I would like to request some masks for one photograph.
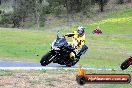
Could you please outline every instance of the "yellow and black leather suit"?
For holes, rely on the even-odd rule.
[[[73,51],[71,54],[71,55],[75,57],[76,56],[78,56],[80,59],[80,56],[83,54],[81,53],[85,51],[89,48],[85,45],[85,34],[81,35],[83,36],[78,35],[78,33],[79,32],[75,31],[72,33],[68,33],[64,36],[67,37],[72,37],[72,41],[74,42],[67,42],[72,45],[73,48],[74,46],[75,50],[73,50],[77,53],[74,53],[75,55],[73,55]]]
[[[83,36],[79,36],[77,32],[77,31],[72,32],[74,33],[68,33],[64,36],[71,37],[72,37],[72,41],[74,42],[67,42],[70,44],[76,49],[82,48],[82,47],[85,43],[85,33]]]

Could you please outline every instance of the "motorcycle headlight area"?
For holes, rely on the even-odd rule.
[[[52,49],[57,50],[61,50],[56,46],[54,45],[55,41],[55,39],[52,43]]]
[[[60,50],[60,49],[54,46],[51,48],[55,50]]]

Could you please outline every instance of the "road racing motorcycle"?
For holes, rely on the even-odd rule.
[[[76,56],[70,56],[73,55],[73,54],[70,53],[73,52],[75,53],[74,48],[70,45],[68,43],[66,40],[67,39],[63,36],[59,36],[58,32],[57,34],[57,38],[52,42],[51,46],[51,50],[48,52],[43,56],[42,57],[40,61],[41,65],[44,66],[45,66],[51,63],[51,62],[60,64],[61,65],[65,65],[69,67],[73,66],[79,61],[80,57],[76,58],[76,60],[70,57],[74,57]],[[75,55],[77,54],[74,54]]]
[[[102,34],[102,31],[100,29],[96,29],[91,32],[94,34]]]
[[[123,71],[124,70],[127,69],[131,64],[132,66],[132,56],[131,56],[123,62],[120,67]]]

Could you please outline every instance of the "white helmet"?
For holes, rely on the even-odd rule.
[[[82,26],[79,26],[77,30],[77,32],[79,36],[83,36],[84,34],[84,29],[86,29]]]

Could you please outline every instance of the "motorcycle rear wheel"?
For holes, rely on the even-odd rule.
[[[129,59],[125,60],[121,65],[120,68],[123,70],[127,69],[130,65],[129,64]]]
[[[50,62],[49,59],[52,58],[52,54],[53,53],[49,52],[47,53],[43,56],[42,57],[40,61],[41,65],[44,66],[45,66],[52,62],[52,59]]]

